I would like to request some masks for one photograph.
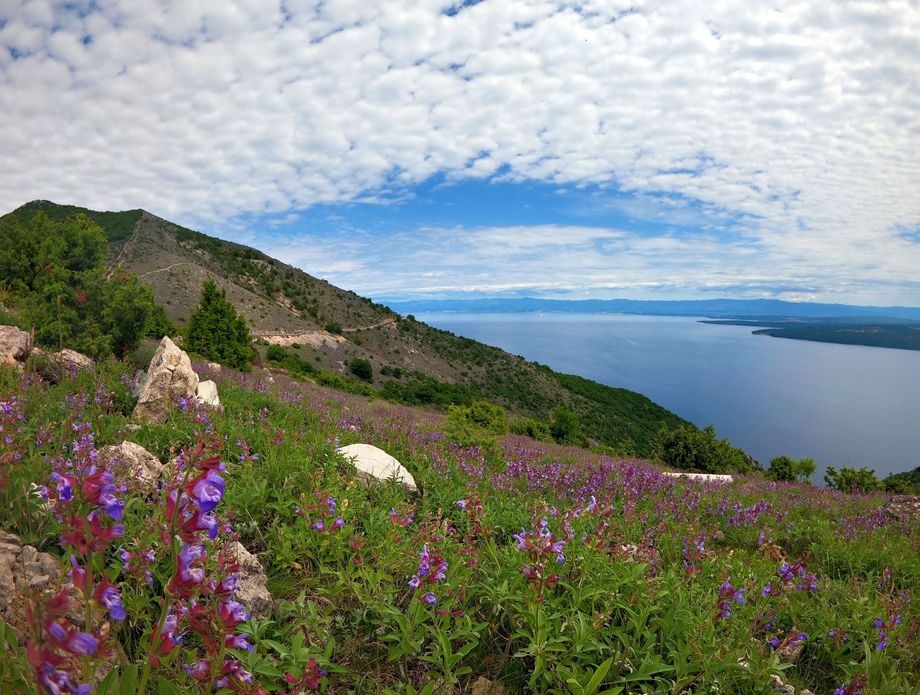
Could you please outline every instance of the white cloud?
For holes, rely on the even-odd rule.
[[[795,258],[796,271],[825,268],[862,277],[870,267],[876,280],[908,285],[920,264],[920,247],[897,234],[920,223],[920,9],[910,0],[870,2],[676,2],[653,6],[646,3],[485,0],[447,17],[450,0],[344,0],[320,2],[102,0],[92,3],[0,0],[0,209],[38,197],[108,209],[142,207],[186,223],[217,229],[242,214],[284,213],[321,202],[338,202],[391,194],[440,172],[450,179],[501,174],[505,179],[611,184],[644,200],[648,193],[698,201],[706,214],[737,216],[770,258]]]

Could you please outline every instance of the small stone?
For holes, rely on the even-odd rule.
[[[237,588],[235,599],[245,607],[254,617],[261,618],[270,615],[274,604],[274,600],[267,588],[267,577],[264,570],[256,556],[252,554],[239,542],[233,542],[228,547],[231,557],[235,555],[239,564]]]
[[[505,695],[506,691],[504,687],[484,677],[480,676],[471,684],[470,689],[471,695]]]

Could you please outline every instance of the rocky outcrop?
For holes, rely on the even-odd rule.
[[[886,516],[898,523],[920,523],[920,496],[916,495],[895,495],[884,505],[883,510]]]
[[[31,334],[14,326],[4,325],[0,327],[0,362],[20,362],[26,359],[32,351],[33,345],[33,340]]]
[[[211,380],[199,381],[197,389],[197,399],[203,404],[215,407],[220,406],[220,401],[216,383]]]
[[[351,444],[335,450],[354,465],[360,477],[366,480],[385,482],[394,479],[403,484],[411,491],[417,491],[417,485],[411,473],[396,459],[384,451],[374,446],[366,444]]]
[[[168,417],[170,410],[176,398],[190,398],[196,395],[199,380],[191,365],[188,355],[183,351],[168,337],[163,337],[152,359],[145,379],[140,389],[139,399],[133,414],[136,419],[146,422],[164,422]]]
[[[25,608],[30,594],[39,593],[52,588],[57,584],[60,576],[60,566],[58,560],[50,554],[40,552],[32,545],[24,545],[18,537],[5,531],[0,531],[0,617],[15,630],[21,633],[25,630]]]
[[[273,606],[273,599],[267,588],[267,577],[259,560],[237,541],[229,545],[231,556],[235,556],[239,564],[237,588],[235,595],[235,599],[244,606],[249,613],[258,618],[263,618],[271,614]]]
[[[133,442],[124,441],[120,444],[103,447],[99,452],[100,463],[108,469],[118,480],[141,492],[149,492],[164,475],[167,468],[158,458],[141,446]]]

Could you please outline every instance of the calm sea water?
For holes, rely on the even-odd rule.
[[[419,320],[548,365],[558,371],[573,373],[613,386],[636,390],[701,427],[713,423],[721,437],[727,437],[766,465],[774,456],[813,457],[819,467],[814,479],[821,482],[825,466],[869,466],[882,475],[920,467],[920,352],[811,342],[752,335],[750,327],[703,324],[693,318],[587,314],[480,314],[418,313]]]

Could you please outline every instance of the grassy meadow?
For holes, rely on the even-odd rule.
[[[84,649],[52,639],[49,608],[33,619],[31,642],[46,640],[44,657],[25,648],[28,637],[0,628],[0,692],[54,692],[34,685],[53,670],[66,693],[95,682],[97,692],[185,692],[466,693],[483,677],[507,693],[772,693],[775,678],[815,693],[920,693],[920,613],[910,594],[920,585],[920,532],[885,517],[885,495],[848,495],[803,484],[782,484],[747,475],[726,486],[666,477],[652,461],[620,459],[509,435],[464,447],[447,440],[443,416],[310,384],[195,365],[202,377],[218,381],[221,409],[182,401],[166,424],[131,427],[133,365],[112,361],[53,386],[29,371],[0,370],[3,487],[0,491],[0,527],[61,558],[62,567],[101,586],[117,587],[125,616],[86,611]],[[146,493],[116,478],[114,501],[87,493],[98,448],[128,439],[172,464],[175,482]],[[230,573],[220,547],[236,538],[263,563],[276,604],[270,617],[228,619],[221,592]],[[416,478],[418,494],[395,483],[366,485],[334,448],[356,442],[375,444],[400,460]],[[221,478],[211,526],[174,510],[197,480],[213,480]],[[75,540],[76,506],[97,503],[87,518],[99,523],[83,547]]]

